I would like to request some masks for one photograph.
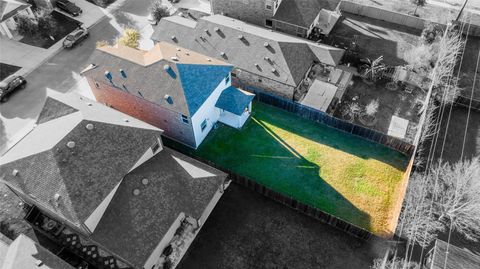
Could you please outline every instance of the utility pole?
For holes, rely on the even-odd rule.
[[[465,7],[468,1],[469,0],[465,0],[457,16],[455,21],[458,21],[460,19],[461,15],[462,14]]]

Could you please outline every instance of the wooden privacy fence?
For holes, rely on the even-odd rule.
[[[364,240],[368,240],[376,236],[365,229],[356,226],[329,214],[321,210],[305,204],[285,195],[270,189],[246,177],[237,174],[229,170],[219,166],[208,160],[199,157],[193,154],[191,149],[183,145],[163,136],[164,145],[211,166],[228,174],[228,177],[235,183],[252,190],[262,195],[300,212],[347,233]]]
[[[238,81],[235,81],[236,86],[239,86],[243,89],[252,92],[256,94],[255,99],[263,103],[277,107],[295,114],[303,118],[349,133],[386,146],[402,153],[409,157],[411,156],[414,150],[415,146],[398,138],[393,137],[386,134],[351,123],[331,116],[321,111],[303,105],[299,103],[284,99],[267,93],[257,88],[251,86],[245,85]]]
[[[420,30],[424,29],[426,23],[431,22],[440,25],[444,30],[446,27],[446,22],[432,21],[409,15],[408,14],[400,13],[380,8],[359,3],[352,2],[344,0],[340,3],[339,8],[340,10],[349,13],[362,16],[380,20],[405,26]],[[480,25],[477,24],[480,20],[480,15],[473,13],[471,13],[472,19],[468,16],[462,16],[459,21],[472,22],[469,28],[465,27],[464,34],[468,34],[474,36],[480,36]]]
[[[476,99],[473,99],[469,97],[460,95],[460,97],[459,95],[455,101],[455,104],[463,106],[467,108],[469,108],[469,107],[474,110],[480,111],[480,100]]]

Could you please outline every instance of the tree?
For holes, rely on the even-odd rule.
[[[412,3],[416,5],[416,7],[414,11],[414,15],[413,13],[414,16],[418,16],[416,12],[417,12],[418,7],[422,6],[420,7],[422,7],[426,5],[427,1],[425,0],[411,0]]]
[[[96,47],[98,48],[102,47],[110,45],[109,44],[109,42],[105,40],[100,40],[96,42]]]
[[[412,244],[416,243],[424,247],[428,246],[436,237],[438,232],[448,230],[456,231],[469,240],[474,241],[480,240],[480,180],[480,160],[478,156],[470,160],[462,160],[452,165],[447,163],[440,162],[436,164],[426,173],[416,173],[412,175],[407,193],[405,199],[405,205],[402,209],[399,226],[402,231],[402,235],[406,237]]]
[[[37,24],[30,18],[27,16],[23,15],[19,15],[16,17],[17,21],[17,30],[21,35],[26,36],[31,36],[35,34],[38,28]]]
[[[131,28],[128,28],[124,30],[123,34],[118,40],[118,44],[126,46],[133,48],[138,48],[139,44],[139,40],[140,36],[139,32],[135,29]]]
[[[37,22],[38,28],[39,33],[44,36],[46,37],[53,38],[53,34],[57,26],[56,22],[51,15],[51,14],[44,11],[41,11],[36,13]]]
[[[167,7],[162,4],[162,1],[158,0],[157,0],[151,3],[150,10],[152,16],[155,21],[156,22],[160,21],[163,17],[168,17],[170,14]]]
[[[380,77],[382,72],[387,68],[385,64],[383,64],[383,56],[381,56],[376,59],[372,61],[371,59],[367,59],[367,63],[366,63],[362,66],[364,70],[363,73],[363,77],[367,79],[369,81],[374,82]]]
[[[425,44],[431,44],[436,41],[439,41],[443,33],[443,32],[439,27],[437,24],[431,22],[427,22],[421,34],[421,38]]]

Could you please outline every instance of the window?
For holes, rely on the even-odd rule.
[[[305,28],[297,27],[297,32],[296,30],[297,36],[301,37],[305,36],[307,31],[306,30]]]
[[[205,119],[201,124],[201,130],[204,131],[206,129],[207,125],[207,120]]]
[[[233,77],[237,77],[236,73],[233,73],[232,71],[231,76]]]
[[[269,3],[267,3],[265,7],[266,10],[272,10],[272,5]]]
[[[228,74],[227,77],[225,79],[225,83],[228,84],[230,80],[230,76]]]
[[[183,123],[188,124],[189,122],[188,117],[184,115],[181,115],[181,119]]]
[[[265,22],[265,26],[269,28],[272,28],[273,24],[273,21],[268,19],[266,19]]]
[[[151,147],[151,148],[154,153],[160,148],[160,144],[158,138],[157,140]]]

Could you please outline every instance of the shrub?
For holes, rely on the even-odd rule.
[[[151,3],[153,4],[150,6],[150,10],[152,17],[153,15],[154,20],[158,22],[159,21],[164,17],[168,17],[170,15],[167,7],[163,6],[161,1],[157,0]]]
[[[23,15],[19,15],[18,17],[17,15],[17,30],[21,35],[26,36],[30,36],[35,35],[38,29],[38,26],[32,19],[27,16]]]
[[[128,28],[124,30],[123,34],[118,40],[118,44],[126,46],[133,48],[138,48],[140,35],[138,31],[138,30],[132,28]]]
[[[100,40],[96,42],[96,47],[98,48],[106,46],[109,46],[110,45],[108,41],[104,40]]]
[[[41,11],[37,13],[36,14],[38,29],[39,33],[44,36],[47,37],[51,37],[55,31],[57,24],[55,20],[53,18],[50,13],[46,13],[45,11]]]

